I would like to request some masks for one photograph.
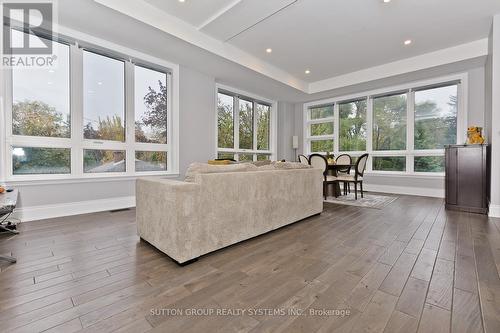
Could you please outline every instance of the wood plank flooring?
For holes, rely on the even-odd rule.
[[[480,215],[445,211],[442,199],[400,196],[383,210],[326,204],[323,214],[208,255],[187,267],[179,267],[166,256],[136,237],[135,210],[98,213],[22,224],[18,236],[0,235],[0,253],[17,256],[18,264],[0,263],[0,332],[313,332],[500,332],[500,221]]]

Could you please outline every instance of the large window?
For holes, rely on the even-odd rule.
[[[366,124],[367,99],[360,99],[362,100],[353,101],[339,104],[339,119],[340,123],[339,144],[340,145],[339,150],[344,151],[366,151],[366,137],[367,133]]]
[[[6,99],[7,117],[7,176],[13,179],[55,178],[128,175],[139,173],[164,174],[170,172],[171,161],[169,157],[172,150],[169,140],[169,115],[171,111],[171,70],[148,63],[144,65],[121,55],[114,55],[107,51],[100,52],[99,48],[83,49],[70,42],[50,41],[57,53],[57,63],[51,68],[28,68],[14,67],[9,75],[5,75],[5,83],[11,96]],[[13,38],[21,40],[26,34],[13,30]]]
[[[219,89],[217,96],[217,138],[218,158],[233,159],[240,161],[257,161],[269,159],[273,156],[272,134],[274,136],[272,129],[272,103],[249,97],[240,95],[226,90]]]
[[[373,101],[373,150],[385,151],[394,150],[406,150],[406,125],[407,103],[407,98],[406,94],[399,94],[397,95],[374,98]]]
[[[134,71],[135,121],[135,142],[167,144],[167,74],[154,70],[139,66],[135,66]]]
[[[117,60],[91,52],[83,51],[83,75],[84,109],[83,113],[84,125],[84,139],[95,139],[125,142],[125,87],[124,83],[125,79],[125,62]]]
[[[39,68],[35,69],[13,68],[12,73],[12,134],[16,135],[59,138],[69,138],[71,133],[70,104],[70,83],[69,46],[61,43],[52,42],[53,48],[58,50],[58,67],[51,69]],[[23,39],[23,33],[14,30],[13,39]]]
[[[414,149],[423,153],[430,151],[443,149],[445,145],[456,143],[457,131],[458,99],[458,85],[452,85],[430,89],[424,89],[415,91],[415,114],[414,137]],[[444,156],[440,154],[436,156],[415,156],[414,161],[414,170],[417,172],[444,172]]]
[[[239,99],[239,149],[252,149],[253,147],[254,118],[254,113],[253,102],[243,99]]]
[[[457,108],[458,104],[457,89],[457,85],[431,89],[421,90],[415,91],[415,119],[414,142],[416,150],[429,149],[442,149],[445,145],[455,143],[457,134]]]
[[[307,113],[310,125],[308,128],[310,137],[309,148],[310,152],[314,153],[319,152],[332,152],[334,149],[334,105],[324,105],[322,106],[315,106],[310,108]]]
[[[370,161],[367,167],[368,171],[398,173],[444,173],[444,145],[459,143],[460,132],[465,130],[463,111],[459,112],[460,108],[459,104],[463,77],[458,75],[455,79],[431,82],[424,83],[404,88],[381,90],[373,94],[368,94],[346,100],[341,98],[315,103],[307,103],[304,109],[305,115],[305,132],[304,149],[305,153],[332,153],[336,155],[347,153],[355,158],[365,152],[370,153]]]

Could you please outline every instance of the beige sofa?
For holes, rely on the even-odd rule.
[[[320,169],[308,169],[276,170],[195,174],[190,182],[153,178],[138,179],[136,185],[136,208],[138,232],[139,236],[181,264],[211,252],[270,231],[322,212],[323,207],[322,192],[322,174]]]

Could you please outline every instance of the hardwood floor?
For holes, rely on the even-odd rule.
[[[473,214],[445,211],[442,199],[401,196],[383,210],[326,204],[323,214],[208,255],[187,267],[179,267],[167,257],[135,236],[135,210],[91,214],[22,224],[18,236],[0,235],[0,254],[13,254],[19,259],[15,265],[0,261],[0,332],[216,332],[500,332],[500,220]]]

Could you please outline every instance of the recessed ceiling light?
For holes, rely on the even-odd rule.
[[[404,41],[404,45],[410,45],[412,42],[413,41],[409,39]]]
[[[388,3],[392,1],[390,0],[383,0],[384,3]]]
[[[268,53],[272,53],[272,49],[271,48],[267,48],[266,51]]]
[[[102,85],[103,83],[99,81],[100,82],[97,82],[98,85]]]
[[[310,74],[310,70],[306,69],[308,70],[305,70],[305,74]]]
[[[178,0],[179,2],[184,3],[186,1],[184,0]]]

